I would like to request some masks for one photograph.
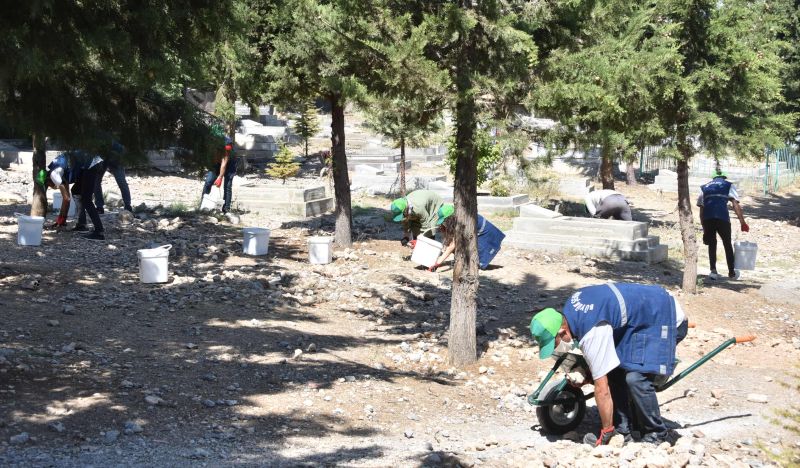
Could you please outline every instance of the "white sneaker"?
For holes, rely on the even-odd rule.
[[[719,275],[716,271],[712,271],[708,274],[708,278],[714,280],[719,279],[723,276]]]

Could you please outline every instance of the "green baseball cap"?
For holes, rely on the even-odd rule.
[[[454,213],[454,204],[443,204],[439,209],[437,213],[438,215],[438,219],[436,223],[437,226],[443,224],[446,218]]]
[[[530,323],[530,330],[534,339],[536,340],[540,348],[540,359],[545,359],[552,355],[555,345],[555,337],[560,329],[562,324],[563,318],[562,314],[552,308],[546,308],[535,314]]]
[[[717,177],[727,178],[727,175],[724,171],[720,170],[715,170],[712,174],[711,178],[719,178]]]
[[[390,205],[390,209],[394,216],[393,219],[394,222],[401,222],[404,218],[404,213],[408,205],[407,199],[403,197],[394,200]]]

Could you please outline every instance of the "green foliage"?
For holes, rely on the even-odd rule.
[[[771,418],[771,422],[792,434],[796,436],[800,435],[800,407],[795,404],[788,404],[790,402],[796,401],[800,387],[800,375],[795,371],[788,376],[792,378],[793,383],[779,382],[786,390],[793,393],[792,398],[788,398],[784,400],[787,404],[784,408],[776,411],[777,417]],[[796,444],[791,444],[790,448],[784,450],[778,453],[774,452],[767,447],[759,447],[771,458],[782,466],[791,467],[800,467],[800,450]]]
[[[308,140],[319,132],[320,128],[319,118],[317,113],[317,109],[313,102],[309,100],[303,108],[300,113],[294,127],[294,132],[302,138],[304,143],[304,156],[308,158]]]
[[[22,132],[44,134],[57,140],[63,147],[95,150],[112,136],[128,148],[127,157],[133,157],[155,139],[162,138],[164,131],[161,103],[180,97],[183,78],[197,73],[200,68],[200,56],[218,40],[220,27],[226,25],[232,0],[209,2],[202,0],[170,0],[145,4],[125,0],[112,2],[23,2],[13,8],[4,8],[0,21],[4,36],[0,51],[0,120],[14,123],[15,129]],[[167,130],[180,127],[172,120]]]
[[[503,159],[500,145],[494,143],[492,137],[484,130],[479,130],[475,132],[474,142],[477,159],[477,185],[480,186],[488,179],[490,172],[494,170]],[[457,151],[455,141],[455,137],[451,137],[448,143],[448,153],[445,161],[449,168],[451,174],[455,174],[457,159]]]
[[[296,176],[300,169],[300,164],[295,161],[295,157],[286,146],[282,146],[280,150],[275,157],[275,162],[269,164],[267,169],[265,171],[270,177],[282,179],[283,183],[285,184],[287,178]]]
[[[507,197],[511,195],[511,190],[512,182],[509,177],[505,176],[493,178],[489,183],[490,196],[503,197]]]

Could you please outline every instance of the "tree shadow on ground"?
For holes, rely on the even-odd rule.
[[[794,226],[800,227],[800,194],[772,194],[764,196],[754,197],[752,203],[747,206],[743,206],[745,216],[774,221],[784,221]]]

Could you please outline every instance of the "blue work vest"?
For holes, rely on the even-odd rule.
[[[486,269],[499,251],[502,242],[505,237],[504,233],[491,223],[480,215],[477,215],[477,244],[480,269]]]
[[[568,299],[564,307],[564,313],[573,336],[578,342],[591,329],[599,323],[604,321],[610,324],[613,330],[616,351],[623,370],[664,375],[671,375],[674,370],[676,339],[676,312],[673,298],[662,287],[637,284],[610,283],[602,285],[583,287]]]
[[[62,181],[66,184],[74,183],[73,175],[73,171],[70,170],[68,155],[65,153],[61,153],[48,165],[48,169],[51,171],[57,168],[62,168],[63,172]]]
[[[730,220],[728,208],[729,194],[732,183],[722,178],[714,178],[712,181],[702,186],[701,188],[703,195],[703,220],[716,219],[728,221]]]

